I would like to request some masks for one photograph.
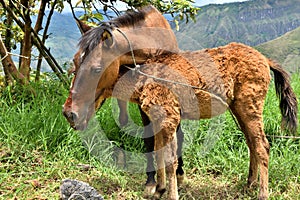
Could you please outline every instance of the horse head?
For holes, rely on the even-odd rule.
[[[71,125],[75,129],[81,130],[85,129],[90,118],[106,97],[108,93],[104,92],[113,86],[118,77],[120,63],[120,59],[122,54],[118,49],[115,40],[111,27],[103,25],[99,28],[91,30],[84,34],[80,41],[79,46],[80,47],[73,60],[74,64],[73,72],[74,76],[72,82],[69,95],[63,107],[63,113]],[[93,41],[90,41],[91,37]],[[93,38],[99,38],[96,40]]]

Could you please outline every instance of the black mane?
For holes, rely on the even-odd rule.
[[[120,27],[118,28],[125,27],[134,26],[139,22],[145,20],[145,16],[147,15],[149,11],[148,7],[145,8],[141,10],[135,11],[134,10],[128,11],[123,15],[110,21],[110,23],[114,25],[116,27]]]
[[[79,47],[85,55],[86,56],[97,46],[98,46],[101,41],[102,37],[102,35],[105,30],[111,32],[114,28],[118,28],[134,26],[139,22],[145,20],[146,15],[154,8],[152,6],[148,6],[138,11],[134,11],[132,10],[127,12],[123,15],[107,22],[102,23],[100,26],[93,28],[84,34],[81,38],[79,42]]]

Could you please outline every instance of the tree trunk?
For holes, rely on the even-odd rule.
[[[31,32],[32,32],[31,36],[32,42],[38,49],[42,54],[45,59],[53,71],[57,76],[64,84],[68,85],[68,82],[66,78],[63,74],[64,73],[62,69],[58,64],[51,54],[50,52],[44,45],[38,36],[38,35],[31,27]],[[22,14],[16,9],[18,8],[14,7],[15,6],[10,7],[6,4],[4,0],[0,0],[0,3],[3,7],[8,12],[12,15],[13,19],[18,26],[24,31],[25,31],[25,26],[23,23],[15,13],[13,9],[12,11],[12,8],[15,8],[17,13],[20,15]]]
[[[22,53],[20,54],[24,57],[21,57],[20,70],[19,68],[20,73],[24,75],[26,79],[30,80],[30,73],[31,53],[32,48],[31,37],[31,27],[30,8],[29,1],[25,0],[21,0],[21,3],[23,7],[23,16],[25,25],[24,28],[24,35],[22,49]]]
[[[45,13],[45,9],[47,4],[49,1],[50,0],[41,0],[41,2],[39,10],[37,19],[34,29],[37,34],[40,30],[42,30],[42,25]]]
[[[16,81],[24,85],[28,83],[28,80],[22,75],[24,74],[19,73],[19,72],[14,63],[12,60],[11,56],[7,50],[3,42],[1,36],[0,38],[0,50],[1,60],[4,70],[5,71],[6,71],[11,75],[13,76]]]
[[[47,34],[51,19],[54,12],[55,7],[57,3],[57,0],[55,0],[53,3],[47,19],[45,27],[43,32],[42,41],[42,42],[45,46],[45,42],[48,36]],[[36,82],[40,80],[41,64],[42,66],[43,57],[42,53],[39,53],[38,61],[37,66],[35,80]],[[46,0],[43,0],[41,4],[41,7],[43,2],[46,2]]]
[[[7,30],[6,28],[5,33],[4,46],[8,49],[5,51],[10,52],[11,50],[11,41],[12,35],[11,28],[13,24],[13,19],[10,13],[8,11],[6,14],[7,18],[6,17]],[[13,83],[13,78],[6,67],[3,66],[3,68],[5,76],[5,85],[12,85]]]

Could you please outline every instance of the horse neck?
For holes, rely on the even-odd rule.
[[[163,54],[167,52],[178,52],[179,50],[175,36],[172,30],[164,28],[158,27],[145,27],[141,28],[135,28],[124,30],[122,34],[118,34],[118,49],[123,49],[124,54],[121,57],[121,64],[133,64],[133,56],[137,64],[139,64],[146,62],[146,60],[155,56]]]
[[[134,52],[134,56],[137,63],[143,63],[149,58],[162,54],[166,52],[178,52],[179,50],[175,35],[170,26],[170,25],[163,15],[155,8],[153,6],[145,7],[143,11],[147,13],[144,20],[137,21],[134,24],[122,26],[123,25],[118,26],[119,30],[115,32],[116,41],[118,42],[118,49],[124,49],[125,54],[121,59],[123,64],[133,64],[133,59],[130,51],[129,44],[130,43]]]

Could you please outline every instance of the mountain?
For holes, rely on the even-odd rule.
[[[273,40],[259,45],[255,47],[258,50],[268,57],[275,60],[281,64],[284,68],[291,72],[299,71],[300,69],[300,27],[296,29],[285,34],[284,35]]]
[[[299,46],[294,46],[299,44],[300,37],[298,28],[300,25],[300,0],[251,0],[253,1],[240,2],[216,5],[216,4],[201,7],[195,23],[191,21],[186,24],[185,21],[180,23],[180,31],[175,31],[180,48],[184,50],[193,50],[213,47],[223,45],[233,41],[245,43],[251,46],[255,46],[268,57],[272,58],[292,70],[294,70],[293,66],[299,63]],[[61,64],[71,61],[73,56],[77,49],[77,44],[81,35],[71,14],[72,13],[55,13],[50,28],[50,33],[52,33],[47,41],[47,45],[53,54]],[[48,67],[43,67],[44,71],[50,70]],[[264,43],[269,41],[271,43]]]
[[[48,32],[50,35],[46,42],[46,46],[49,47],[51,52],[57,60],[60,65],[67,65],[64,67],[69,68],[68,63],[70,63],[73,57],[77,50],[77,45],[81,36],[81,34],[76,24],[71,12],[60,13],[56,12],[53,15],[50,27]],[[43,66],[43,71],[47,71],[51,70],[48,65],[48,64],[44,62],[42,68]],[[83,12],[76,12],[76,16],[80,16],[84,14]],[[114,16],[115,14],[111,12],[106,13],[110,16]],[[103,16],[105,21],[108,20],[106,16]]]
[[[50,25],[48,33],[50,33],[50,35],[46,42],[46,46],[49,47],[51,52],[60,64],[63,65],[63,64],[71,61],[77,49],[77,45],[78,41],[81,36],[79,29],[78,29],[74,19],[73,18],[71,13],[66,13],[62,14],[55,12],[52,18],[52,20],[51,25]],[[48,71],[44,68],[48,68],[46,62],[43,66],[44,70]]]
[[[191,50],[214,47],[226,44],[233,41],[240,42],[253,46],[263,43],[276,38],[300,26],[300,4],[299,0],[253,0],[251,1],[223,4],[217,5],[213,4],[202,7],[196,18],[196,23],[191,22],[186,25],[184,22],[180,23],[180,31],[176,33],[178,39],[179,45],[182,49]]]

